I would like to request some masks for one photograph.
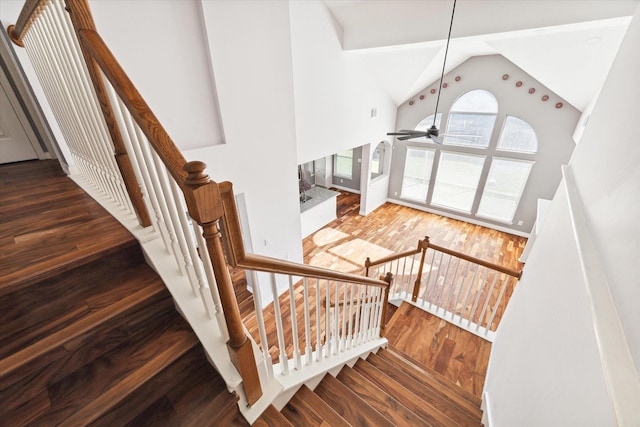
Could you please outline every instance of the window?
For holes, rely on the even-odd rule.
[[[376,147],[372,153],[371,170],[371,179],[375,178],[383,174],[384,168],[384,142],[380,142]]]
[[[494,158],[492,162],[477,214],[484,217],[510,223],[512,221],[533,164],[533,162],[529,161],[518,160],[499,158]]]
[[[401,197],[407,199],[418,201],[425,203],[427,196],[434,158],[435,150],[413,147],[407,147],[404,171],[401,190]]]
[[[425,131],[429,129],[433,125],[433,121],[434,115],[432,114],[424,118],[416,125],[414,129],[416,130]],[[437,113],[435,125],[440,130],[442,114],[441,113]]]
[[[496,97],[488,91],[479,89],[464,93],[456,99],[444,120],[441,112],[436,115],[436,125],[441,131],[443,145],[419,145],[422,139],[409,142],[397,141],[407,148],[399,197],[432,207],[450,209],[472,216],[482,217],[497,222],[512,223],[534,164],[535,156],[538,150],[538,142],[534,129],[522,119],[512,116],[502,116],[503,124],[499,137],[492,139],[499,109]],[[425,131],[433,125],[434,114],[430,114],[418,122],[414,129]],[[442,131],[441,120],[446,129]],[[424,142],[433,142],[427,138]]]
[[[496,98],[489,92],[484,90],[474,90],[464,94],[456,100],[451,109],[443,142],[446,144],[484,148],[488,147],[495,122],[498,106]],[[458,138],[454,135],[460,135]]]
[[[348,179],[352,179],[352,170],[353,154],[353,150],[351,149],[336,154],[334,157],[334,175],[339,177]]]
[[[511,116],[507,116],[504,123],[503,128],[498,141],[497,149],[500,150],[530,153],[536,153],[538,144],[535,132],[531,126],[526,122],[518,118]]]
[[[470,213],[473,203],[484,163],[485,157],[479,156],[446,152],[441,153],[432,199],[432,203],[438,205],[459,210]]]

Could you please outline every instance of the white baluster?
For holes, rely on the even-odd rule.
[[[309,291],[308,293],[308,279],[305,277],[303,280],[303,287],[304,309],[305,333],[305,356],[306,354],[307,365],[311,365],[312,361],[311,331],[310,316]]]
[[[478,329],[481,324],[489,303],[500,273],[499,273],[495,271],[493,272],[494,278],[488,292],[479,317],[477,322],[476,329]],[[484,285],[483,288],[484,290]],[[487,327],[488,329],[488,324]]]
[[[274,374],[273,369],[272,360],[269,351],[269,345],[267,339],[266,331],[263,313],[262,300],[260,287],[258,281],[257,275],[255,271],[251,271],[253,296],[256,319],[259,331],[263,355],[266,371],[269,377],[273,377]]]
[[[422,306],[424,307],[425,303],[427,302],[428,296],[428,292],[430,284],[431,277],[435,262],[436,250],[432,251],[432,256],[429,270],[426,282],[420,282],[425,284],[420,286],[425,288],[424,289],[422,300]]]
[[[330,295],[331,294],[330,281],[328,280],[326,281],[325,300],[325,339],[326,353],[326,357],[329,358],[331,354],[331,343],[332,339],[331,335],[331,318]]]
[[[482,281],[480,282],[480,286],[477,286],[478,290],[476,293],[476,296],[474,300],[474,303],[469,315],[467,325],[471,323],[478,305],[480,298],[482,294],[482,289],[483,289],[486,282],[487,275],[488,273],[488,269],[484,267],[484,275]]]
[[[493,307],[493,311],[488,321],[486,326],[487,330],[492,330],[491,327],[494,320],[496,314],[498,310],[505,291],[509,283],[513,280],[518,280],[506,274],[500,291],[497,299]]]
[[[286,375],[289,373],[288,360],[286,352],[286,347],[284,337],[283,326],[280,305],[277,286],[277,282],[275,273],[270,273],[270,277],[271,289],[273,298],[274,312],[276,323],[276,329],[277,331],[279,358],[282,375]]]
[[[466,317],[465,316],[466,310],[468,306],[471,294],[475,285],[477,274],[479,270],[482,266],[475,264],[476,268],[473,275],[472,280],[469,286],[469,288],[467,292],[464,304],[462,307],[460,316],[462,321],[462,319]]]
[[[319,361],[323,358],[323,347],[321,337],[321,328],[322,324],[321,313],[321,296],[320,292],[321,282],[319,279],[316,279],[316,360]]]
[[[289,276],[289,290],[290,312],[292,333],[293,345],[293,355],[294,359],[295,369],[299,370],[301,367],[301,358],[299,346],[298,327],[297,320],[297,316],[295,302],[295,296],[293,280],[293,276]]]

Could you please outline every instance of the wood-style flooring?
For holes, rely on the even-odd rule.
[[[0,165],[0,426],[65,425],[137,426],[156,425],[225,425],[238,414],[237,397],[229,393],[223,380],[209,363],[190,326],[175,309],[174,301],[159,277],[146,263],[140,247],[132,235],[63,173],[57,161],[35,161]]]

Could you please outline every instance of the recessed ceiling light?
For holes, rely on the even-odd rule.
[[[596,36],[586,39],[586,44],[589,45],[596,45],[602,42],[602,38],[597,36]]]

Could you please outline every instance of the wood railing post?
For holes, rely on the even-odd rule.
[[[84,45],[80,43],[82,52],[93,86],[99,104],[110,136],[113,143],[115,159],[126,189],[141,226],[146,227],[152,224],[148,211],[143,199],[141,190],[119,129],[99,68],[93,58],[87,51]],[[66,0],[67,9],[70,15],[77,39],[80,40],[79,30],[96,30],[87,0]]]
[[[412,294],[412,302],[416,302],[418,297],[421,285],[421,279],[423,271],[423,268],[425,260],[426,252],[429,246],[429,238],[427,235],[423,240],[419,242],[419,244],[422,250],[421,254],[421,258],[417,275]]]
[[[203,162],[194,161],[186,164],[184,169],[188,174],[185,184],[184,192],[190,216],[202,227],[219,294],[224,316],[229,334],[228,349],[232,361],[242,376],[244,389],[248,404],[252,406],[262,395],[262,391],[251,341],[246,336],[223,249],[222,236],[220,230],[220,221],[224,214],[220,191],[217,184],[209,179],[209,175],[203,174],[206,166]]]
[[[369,269],[371,264],[371,260],[370,257],[367,257],[365,261],[365,276],[369,277]]]
[[[381,323],[380,330],[380,337],[384,336],[384,332],[386,327],[386,319],[389,300],[389,294],[393,280],[393,276],[391,272],[387,272],[385,276],[380,276],[380,280],[386,281],[389,286],[383,289],[383,293],[384,292]]]

